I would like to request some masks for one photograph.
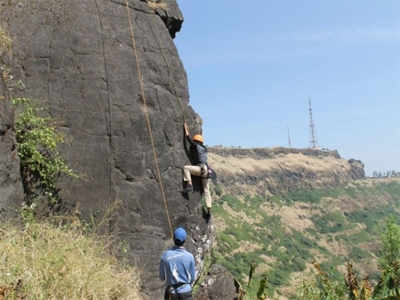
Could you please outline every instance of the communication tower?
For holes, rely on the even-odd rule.
[[[313,149],[317,148],[317,142],[315,129],[315,125],[313,120],[313,116],[311,100],[309,97],[309,109],[310,127],[310,147]]]

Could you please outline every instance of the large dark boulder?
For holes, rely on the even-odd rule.
[[[181,225],[188,229],[190,238],[187,245],[200,264],[205,250],[210,246],[209,227],[202,217],[199,191],[186,198],[178,191],[182,189],[181,167],[190,162],[184,148],[183,123],[184,117],[194,131],[201,131],[201,120],[189,105],[189,98],[186,74],[172,39],[183,20],[176,2],[172,0],[166,1],[166,6],[155,6],[141,0],[129,0],[127,9],[125,0],[31,0],[27,1],[1,1],[0,24],[13,39],[13,45],[8,62],[16,79],[22,81],[26,89],[15,94],[35,99],[48,108],[52,116],[56,119],[68,142],[62,150],[69,164],[80,176],[80,180],[63,178],[60,188],[65,207],[79,211],[85,217],[99,219],[106,217],[106,229],[128,244],[128,258],[142,270],[143,293],[150,299],[161,299],[162,288],[158,278],[158,265],[161,253],[171,244],[167,213],[158,182],[153,150],[145,115],[147,108],[151,126],[151,130],[167,200],[168,210],[173,227]],[[0,192],[0,208],[12,200],[16,194],[21,201],[21,182],[18,176],[18,161],[13,158],[13,136],[8,130],[11,126],[12,113],[2,104],[0,111],[0,125],[3,133],[0,151]],[[132,21],[142,74],[147,107],[144,106],[129,24],[129,14]]]

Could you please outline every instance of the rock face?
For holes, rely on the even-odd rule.
[[[0,217],[5,218],[15,216],[21,207],[22,201],[24,196],[22,182],[20,175],[20,163],[16,151],[14,125],[14,111],[11,102],[9,89],[7,88],[10,84],[11,79],[8,68],[6,64],[9,57],[9,38],[0,28]]]
[[[65,205],[71,209],[79,209],[82,215],[99,219],[111,211],[106,221],[107,229],[127,243],[129,258],[142,270],[143,292],[145,298],[160,300],[163,288],[158,280],[158,265],[161,253],[171,244],[167,210],[173,227],[181,225],[188,229],[190,238],[187,246],[195,255],[199,263],[209,243],[210,230],[201,214],[200,193],[196,192],[186,199],[180,192],[182,185],[181,167],[190,162],[184,149],[183,120],[187,120],[193,132],[201,131],[201,120],[190,107],[186,74],[172,39],[181,26],[183,19],[175,0],[169,0],[164,3],[129,0],[127,6],[125,0],[33,0],[28,1],[1,1],[0,24],[13,40],[12,50],[9,54],[8,61],[15,77],[23,82],[25,89],[13,95],[32,98],[47,106],[51,114],[58,122],[68,141],[62,150],[69,164],[80,176],[80,180],[64,179],[60,185]],[[11,130],[12,114],[3,102],[0,111],[1,125],[0,169],[6,173],[0,173],[0,208],[11,202],[15,203],[22,200],[22,189],[18,172],[18,161],[11,159],[13,148],[13,138]],[[161,195],[151,138],[153,139],[167,201],[168,211]],[[141,70],[147,106],[142,98],[137,62]],[[138,57],[134,54],[133,41],[136,41]],[[146,121],[146,111],[149,117],[151,132]],[[4,96],[7,91],[3,86],[1,92]]]
[[[11,106],[3,102],[0,106],[0,216],[5,217],[12,217],[18,214],[18,210],[21,206],[23,199],[23,190],[22,181],[20,175],[19,160],[16,152],[15,141],[15,135],[13,129],[13,111]]]
[[[238,299],[239,295],[238,290],[234,283],[235,281],[232,275],[223,267],[219,265],[213,264],[207,274],[207,278],[203,283],[199,292],[196,296],[196,300],[220,300],[224,299],[229,300],[233,300]]]
[[[333,186],[347,183],[353,180],[360,179],[365,177],[364,166],[361,161],[352,159],[347,161],[341,158],[337,151],[305,149],[271,148],[245,149],[216,147],[210,149],[210,165],[218,172],[218,181],[224,188],[228,192],[235,195],[244,195],[255,194],[267,197],[274,194],[285,193],[299,189],[308,189]]]
[[[183,21],[183,16],[175,0],[158,0],[149,3],[154,9],[157,15],[161,17],[169,31],[172,38],[175,38],[176,33],[180,31]]]

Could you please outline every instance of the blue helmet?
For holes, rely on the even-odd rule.
[[[174,232],[174,240],[177,240],[181,242],[185,242],[186,238],[187,235],[185,230],[181,227],[178,227]]]

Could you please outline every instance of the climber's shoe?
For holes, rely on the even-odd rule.
[[[207,223],[209,223],[211,219],[211,208],[208,208],[207,206],[207,208],[203,210],[204,214],[204,217]]]
[[[187,194],[188,193],[193,192],[193,186],[191,184],[187,184],[185,188],[184,188],[182,192]]]

